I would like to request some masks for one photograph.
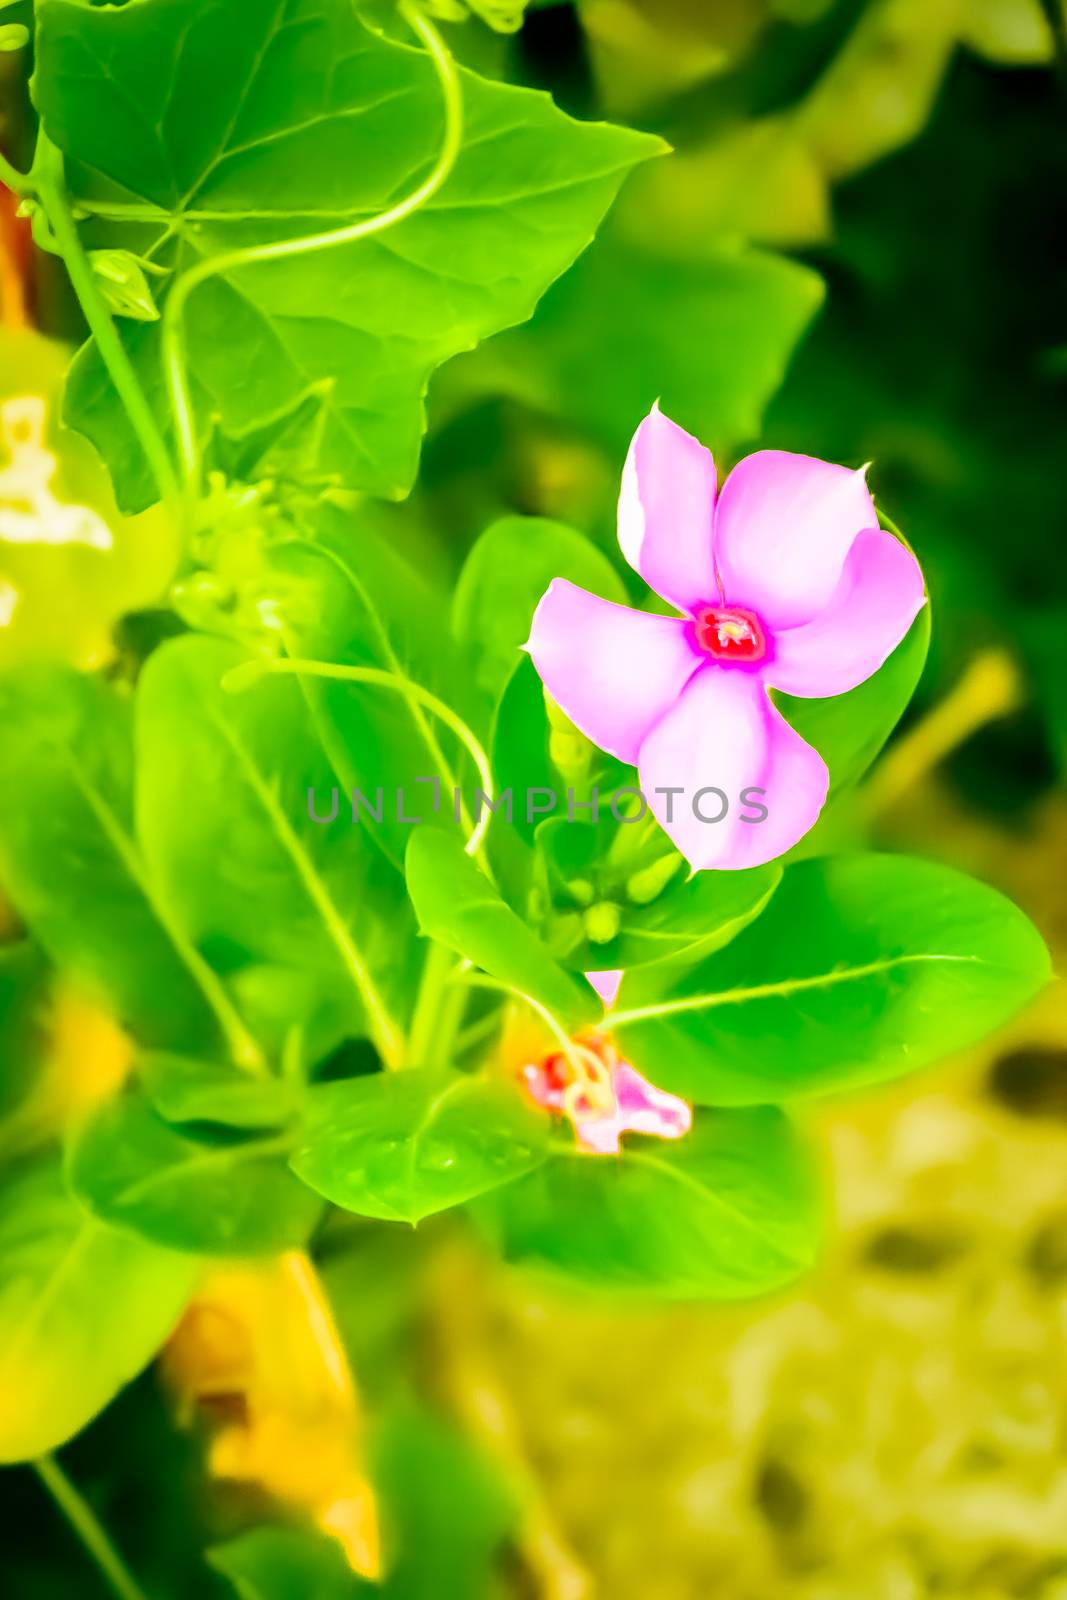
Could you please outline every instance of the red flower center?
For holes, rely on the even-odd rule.
[[[697,611],[694,622],[696,642],[700,648],[715,659],[738,663],[749,663],[761,660],[767,654],[767,640],[759,618],[747,609],[709,606]]]

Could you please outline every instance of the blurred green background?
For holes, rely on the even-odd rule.
[[[619,464],[630,432],[652,400],[715,446],[720,468],[759,443],[872,466],[871,485],[923,560],[935,609],[934,647],[920,691],[854,822],[875,840],[958,863],[1003,888],[1035,918],[1061,960],[1067,941],[1067,526],[1062,505],[1067,368],[1067,60],[1061,0],[584,0],[531,7],[520,33],[500,36],[473,21],[448,33],[456,51],[481,71],[547,89],[574,115],[620,119],[664,135],[676,152],[634,176],[599,238],[525,326],[450,364],[434,384],[421,483],[408,504],[373,511],[391,533],[446,578],[488,520],[508,509],[571,520],[609,546]],[[836,1211],[825,1261],[813,1280],[780,1300],[737,1308],[633,1312],[562,1299],[507,1273],[487,1281],[459,1238],[425,1271],[436,1236],[367,1229],[321,1260],[373,1416],[382,1496],[405,1557],[388,1593],[413,1597],[512,1595],[829,1600],[1064,1600],[1067,1595],[1067,1018],[1055,993],[982,1052],[903,1088],[817,1113]],[[153,1593],[168,1597],[215,1594],[197,1552],[241,1524],[247,1500],[204,1488],[197,1437],[178,1428],[151,1372],[134,1385],[63,1457]],[[118,616],[156,600],[169,557],[161,535],[136,573],[120,549],[91,589],[75,569],[26,555],[16,581],[56,634],[0,629],[0,662],[39,648],[68,650],[84,665],[108,661]],[[104,1594],[29,1471],[0,1472],[0,1572],[14,1600]],[[58,336],[79,331],[53,262],[38,260],[31,275],[38,324]],[[519,1518],[542,1559],[519,1568],[500,1552]],[[24,64],[0,56],[10,103]],[[14,150],[26,133],[15,120],[0,131]]]

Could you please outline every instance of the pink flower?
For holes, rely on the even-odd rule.
[[[693,1112],[686,1102],[655,1087],[617,1053],[610,1041],[600,1034],[573,1041],[569,1052],[557,1051],[536,1062],[526,1061],[520,1073],[531,1096],[540,1107],[570,1118],[579,1144],[592,1153],[618,1154],[621,1134],[631,1132],[671,1139],[680,1138],[690,1130]]]
[[[623,971],[619,969],[603,969],[584,973],[586,978],[606,1007],[610,1007],[614,1002],[617,996],[623,976]]]
[[[925,600],[921,569],[903,543],[880,529],[863,473],[797,454],[762,450],[740,461],[717,494],[712,454],[654,407],[634,436],[623,474],[618,527],[619,545],[630,564],[681,616],[654,615],[607,602],[560,578],[551,582],[534,615],[527,648],[549,693],[575,725],[600,747],[638,769],[643,792],[656,819],[693,867],[741,869],[764,863],[788,851],[815,824],[827,796],[829,776],[824,760],[790,726],[768,698],[769,687],[802,697],[832,697],[854,688],[877,670],[902,640]]]

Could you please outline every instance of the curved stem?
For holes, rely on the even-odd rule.
[[[0,152],[0,181],[10,190],[21,197],[31,193],[33,188],[31,176],[18,171],[4,155]]]
[[[361,682],[388,689],[424,706],[449,727],[469,753],[478,773],[487,802],[465,846],[466,853],[478,857],[492,816],[493,784],[492,772],[486,752],[469,727],[446,703],[414,681],[395,673],[375,668],[351,666],[300,658],[258,658],[233,668],[223,676],[222,687],[228,692],[240,692],[256,683],[261,677],[272,675],[310,676],[342,681]]]
[[[46,1454],[31,1463],[38,1476],[118,1600],[146,1600],[145,1593],[129,1571],[91,1507],[52,1456]]]
[[[430,173],[410,194],[380,214],[337,229],[308,236],[237,249],[198,262],[176,280],[166,300],[161,323],[162,359],[184,472],[193,496],[199,492],[200,461],[196,429],[186,369],[182,325],[183,313],[192,291],[211,277],[250,265],[324,250],[365,239],[395,225],[419,209],[442,187],[455,166],[462,139],[462,93],[456,64],[435,26],[409,0],[402,0],[399,9],[428,51],[441,89],[445,119],[442,147]]]
[[[170,455],[129,357],[116,330],[79,237],[64,186],[62,156],[42,131],[39,135],[37,155],[32,176],[34,189],[50,226],[87,323],[97,343],[99,352],[155,479],[161,500],[174,505],[178,498],[178,483]]]

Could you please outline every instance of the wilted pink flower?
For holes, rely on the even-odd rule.
[[[694,868],[745,868],[769,861],[789,850],[815,824],[826,798],[830,776],[820,755],[791,728],[769,699],[769,687],[802,697],[829,697],[851,690],[877,670],[902,640],[925,600],[921,570],[906,546],[880,528],[863,473],[780,450],[756,452],[737,464],[718,495],[712,454],[654,407],[634,436],[623,474],[617,533],[624,556],[652,588],[683,615],[651,615],[605,601],[562,579],[552,581],[534,616],[527,648],[549,693],[576,726],[602,748],[638,769],[643,792],[659,823]],[[745,802],[744,790],[762,791]]]
[[[543,1108],[571,1119],[579,1145],[598,1154],[618,1154],[620,1137],[626,1131],[675,1140],[689,1131],[692,1123],[692,1110],[686,1102],[651,1085],[631,1064],[620,1057],[609,1040],[598,1034],[573,1043],[570,1053],[559,1051],[522,1066],[522,1077],[532,1098]]]

